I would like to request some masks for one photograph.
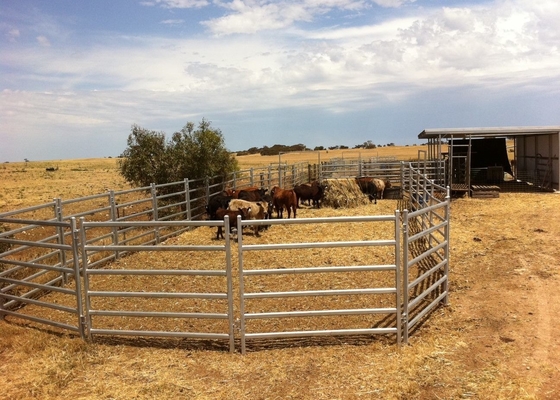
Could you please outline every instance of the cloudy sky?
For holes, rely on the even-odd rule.
[[[118,156],[125,148],[132,124],[166,133],[168,138],[190,121],[197,123],[205,118],[222,131],[227,148],[234,151],[277,144],[304,144],[309,147],[343,145],[352,147],[370,140],[377,144],[414,144],[423,128],[560,125],[560,0],[278,0],[48,0],[0,0],[0,162]]]

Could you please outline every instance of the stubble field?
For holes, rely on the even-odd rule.
[[[87,343],[74,336],[39,327],[27,327],[27,323],[11,318],[0,322],[0,397],[14,399],[43,398],[141,399],[148,398],[248,399],[553,399],[560,398],[560,342],[558,338],[560,307],[558,287],[560,198],[557,194],[502,193],[498,199],[454,199],[451,206],[450,306],[438,308],[426,323],[411,336],[409,345],[399,348],[390,340],[376,340],[360,343],[338,340],[319,345],[309,342],[296,342],[292,345],[265,347],[244,356],[202,346],[175,343],[159,345],[145,341],[106,340]],[[0,168],[0,213],[46,202],[56,197],[68,199],[99,193],[108,189],[121,190],[129,187],[118,174],[115,158],[3,164]],[[394,155],[403,160],[414,159],[421,147],[372,149],[372,156]],[[378,204],[347,210],[349,215],[373,214],[396,208],[390,199]],[[242,168],[278,162],[278,157],[239,157]],[[326,216],[335,213],[333,209],[301,209],[299,216]],[[324,151],[319,157],[358,157],[357,151]],[[311,161],[318,159],[318,153],[282,155],[282,160],[291,163],[306,156]],[[200,235],[214,235],[210,230],[201,230]],[[46,167],[58,167],[57,171],[47,172]]]

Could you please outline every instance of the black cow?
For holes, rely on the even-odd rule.
[[[317,208],[320,208],[320,203],[323,199],[326,186],[327,185],[321,184],[317,181],[312,181],[311,186],[313,190],[313,196],[311,200],[312,200],[313,204],[317,206]]]
[[[230,201],[231,201],[232,197],[224,194],[220,193],[210,198],[209,202],[206,206],[206,211],[208,215],[209,219],[214,220],[216,219],[216,211],[220,208],[227,209]]]
[[[372,177],[356,177],[356,182],[363,193],[368,196],[370,202],[375,201],[374,205],[377,204],[377,188],[374,182]]]
[[[313,196],[312,190],[313,192],[313,190],[311,186],[307,184],[302,184],[298,185],[296,185],[293,189],[296,194],[297,200],[297,205],[299,209],[300,203],[302,203],[302,205],[305,201],[310,202]]]

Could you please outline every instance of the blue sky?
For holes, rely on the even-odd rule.
[[[62,1],[0,0],[0,162],[118,156],[125,148],[132,124],[166,133],[168,138],[190,121],[197,123],[205,118],[222,131],[227,149],[234,151],[277,144],[314,146],[357,145],[370,140],[377,144],[394,143],[398,145],[420,143],[416,136],[425,128],[460,127],[560,125],[560,2],[556,0],[498,0],[494,1],[424,0],[144,0]]]

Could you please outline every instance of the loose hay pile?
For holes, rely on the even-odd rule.
[[[367,196],[363,194],[355,179],[328,179],[324,181],[326,187],[322,204],[327,207],[338,208],[354,208],[360,206],[369,204],[370,202]]]

